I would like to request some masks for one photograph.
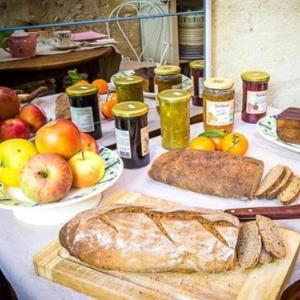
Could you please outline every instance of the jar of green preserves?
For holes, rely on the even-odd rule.
[[[158,94],[159,103],[160,107],[161,131],[162,141],[162,146],[167,149],[180,149],[185,148],[189,145],[190,131],[190,106],[191,94],[187,91],[179,89],[169,89],[171,90],[166,90]]]
[[[143,88],[144,80],[143,78],[139,76],[134,75],[132,76],[121,77],[114,79],[114,83],[116,86],[118,102],[126,102],[131,101],[144,102],[143,93]]]
[[[158,94],[163,91],[169,89],[181,89],[182,87],[182,77],[180,73],[181,71],[180,67],[171,65],[165,65],[155,68],[154,71],[155,75],[154,80],[154,87],[156,99],[156,106],[158,113],[159,111],[159,107]]]

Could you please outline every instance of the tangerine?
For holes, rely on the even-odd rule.
[[[248,147],[248,141],[246,137],[242,134],[237,132],[233,132],[226,135],[222,138],[220,146],[221,146],[221,150],[229,153],[243,156],[247,151]]]
[[[107,93],[108,89],[108,84],[105,80],[101,79],[95,79],[92,83],[96,88],[97,86],[98,92],[99,94],[103,94]]]
[[[200,136],[195,138],[190,142],[189,147],[190,149],[197,150],[215,151],[215,145],[213,141],[209,138],[204,136]]]

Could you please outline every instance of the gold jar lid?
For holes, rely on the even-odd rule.
[[[181,70],[181,68],[177,66],[171,65],[164,65],[162,66],[157,67],[154,69],[154,73],[157,75],[173,75],[180,74]]]
[[[267,72],[254,70],[255,71],[248,71],[241,74],[242,81],[243,80],[253,82],[257,82],[264,83],[269,81],[270,77],[270,76]]]
[[[123,102],[115,105],[112,110],[113,115],[117,117],[121,117],[125,118],[136,117],[144,115],[149,111],[149,107],[145,103],[133,101],[129,101],[127,102]]]
[[[137,84],[141,83],[141,85],[144,81],[144,79],[142,77],[134,75],[130,76],[119,77],[114,80],[114,83],[116,86],[121,85],[128,85]]]
[[[185,90],[179,89],[170,89],[162,91],[158,95],[158,99],[164,101],[171,103],[175,103],[186,102],[190,101],[191,97],[191,93]]]
[[[204,86],[209,89],[215,89],[219,90],[228,89],[232,88],[234,84],[234,81],[230,79],[223,77],[213,77],[209,79],[204,81]]]
[[[66,92],[68,96],[85,96],[95,94],[99,93],[98,92],[98,90],[94,85],[90,84],[84,84],[76,85],[76,84],[71,86],[66,89]]]
[[[190,68],[195,69],[203,70],[205,65],[203,60],[194,60],[196,61],[191,61],[189,64]]]

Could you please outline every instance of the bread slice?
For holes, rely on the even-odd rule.
[[[244,269],[253,268],[257,265],[261,251],[262,245],[261,238],[257,225],[255,221],[251,221],[243,224],[240,227],[237,248],[237,253],[238,259],[240,266]]]
[[[286,253],[286,251],[284,243],[280,234],[280,230],[277,224],[276,224],[270,219],[266,217],[260,215],[256,215],[256,221],[263,243],[263,245],[268,253],[273,257],[277,258],[281,258],[285,257]]]
[[[285,166],[281,165],[277,165],[270,169],[269,171],[263,179],[258,188],[256,192],[256,197],[259,198],[263,198],[282,180],[285,175]]]
[[[277,197],[284,205],[287,205],[291,203],[297,199],[300,193],[300,177],[296,176],[292,176],[292,178],[290,182],[287,186]]]
[[[263,264],[267,264],[271,262],[272,261],[272,257],[266,250],[264,246],[262,246],[261,252],[259,258],[259,263]]]
[[[267,199],[274,199],[287,187],[291,180],[293,176],[293,171],[292,173],[291,169],[286,166],[285,167],[285,174],[281,181],[276,185],[275,185],[273,189],[268,192],[266,196]]]

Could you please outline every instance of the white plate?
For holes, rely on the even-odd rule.
[[[257,128],[259,133],[266,139],[282,147],[286,148],[295,152],[300,153],[300,145],[297,144],[287,143],[279,139],[276,132],[276,123],[277,115],[269,115],[259,120],[257,124]]]
[[[102,192],[111,186],[117,181],[121,174],[123,169],[123,162],[116,152],[110,150],[104,147],[100,147],[99,153],[105,161],[106,165],[106,170],[103,179],[92,187],[84,188],[72,188],[70,192],[61,200],[57,202],[45,204],[42,204],[32,201],[25,196],[19,188],[4,188],[0,183],[0,208],[13,210],[16,217],[28,223],[34,224],[45,225],[60,223],[66,221],[77,213],[83,210],[95,207],[100,200]]]
[[[135,71],[133,70],[125,70],[127,71],[122,71],[115,74],[111,77],[111,83],[115,89],[114,81],[116,78],[130,76],[135,75]],[[188,90],[190,90],[192,86],[192,82],[190,78],[182,74],[181,73],[182,79],[182,85],[183,89]],[[155,97],[155,93],[149,92],[145,92],[144,90],[144,97],[154,99]]]

